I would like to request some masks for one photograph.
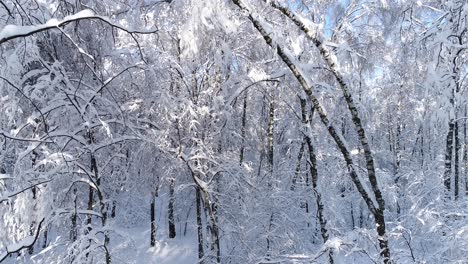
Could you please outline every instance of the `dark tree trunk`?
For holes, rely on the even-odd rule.
[[[320,226],[321,235],[324,243],[328,242],[328,231],[326,225],[326,221],[324,217],[323,210],[324,208],[321,196],[321,194],[318,189],[318,179],[317,160],[310,133],[306,134],[304,139],[306,141],[309,153],[309,167],[312,183],[312,188],[316,201],[317,211],[317,215]],[[303,99],[301,99],[301,107],[304,124],[309,121],[310,127],[312,127],[312,123],[314,110],[312,106],[309,117],[309,120],[305,118],[306,114],[306,101]],[[329,255],[329,263],[332,264],[334,263],[333,254],[332,250],[330,248]]]
[[[309,219],[311,218],[309,215],[310,210],[309,206],[309,202],[307,198],[305,200],[305,209],[307,220],[307,227],[310,227],[310,223]],[[307,190],[308,190],[310,186],[310,182],[309,175],[307,175],[306,178],[306,186]],[[308,166],[310,166],[309,164]]]
[[[274,177],[274,130],[275,104],[272,98],[269,104],[269,114],[268,118],[267,137],[267,145],[268,161],[270,173],[270,177],[268,180],[268,186],[270,195],[273,187]],[[274,220],[274,216],[273,211],[270,212],[269,225],[266,239],[267,247],[267,257],[271,256],[270,255],[271,247],[271,239],[270,235]]]
[[[446,143],[445,164],[444,179],[444,183],[447,193],[447,197],[450,198],[451,183],[452,165],[453,142],[454,127],[454,124],[451,120],[449,123],[449,129],[447,134]]]
[[[98,177],[97,167],[97,163],[95,158],[94,153],[90,153],[91,172],[95,175],[91,175],[90,174],[90,179],[94,177],[95,178],[90,180],[94,181],[97,181]],[[90,186],[89,185],[88,202],[88,210],[91,211],[93,210],[94,202],[94,189]],[[93,136],[91,130],[88,129],[87,133],[88,139],[88,143],[90,146],[93,142]],[[90,227],[92,222],[92,217],[90,214],[87,219],[87,225],[89,226],[88,229],[92,228]]]
[[[213,230],[215,239],[214,243],[216,252],[217,259],[217,263],[221,263],[221,256],[220,239],[218,223],[217,208],[217,203],[213,203],[212,207],[213,219]]]
[[[424,127],[425,126],[421,125],[420,132],[420,147],[421,163],[421,168],[424,168],[425,159],[424,148]]]
[[[305,77],[292,61],[293,59],[281,46],[274,42],[271,36],[264,28],[261,21],[254,16],[249,8],[244,3],[239,0],[231,0],[237,6],[248,13],[248,18],[264,39],[266,43],[274,49],[278,55],[287,66],[298,81],[314,107],[324,125],[342,153],[347,165],[352,180],[367,205],[369,210],[374,216],[377,227],[379,245],[381,248],[381,254],[386,264],[391,263],[390,250],[388,244],[388,239],[385,230],[385,222],[384,218],[385,202],[377,182],[374,165],[373,156],[356,108],[349,90],[344,79],[337,70],[337,66],[332,59],[329,51],[316,36],[297,16],[289,10],[278,5],[274,1],[267,2],[288,17],[310,38],[319,51],[335,77],[342,91],[345,98],[355,126],[358,137],[363,148],[369,180],[377,205],[376,206],[364,187],[357,174],[354,167],[354,163],[349,150],[334,126],[329,119],[318,99],[313,93],[312,89]]]
[[[295,190],[297,179],[300,173],[301,164],[304,151],[305,142],[303,141],[299,150],[296,167],[295,172],[295,173],[293,176],[290,190],[293,191]]]
[[[90,186],[89,185],[88,196],[88,203],[87,210],[91,211],[93,210],[93,206],[94,202],[93,199],[94,195],[94,191],[92,187]],[[92,224],[92,219],[91,215],[88,215],[86,224],[89,226]],[[89,229],[91,228],[89,227],[88,227]]]
[[[113,200],[112,205],[111,214],[111,218],[115,218],[116,214],[116,206],[117,204],[115,200]]]
[[[454,132],[455,148],[455,152],[454,171],[454,195],[455,200],[458,200],[459,196],[459,175],[460,171],[459,167],[460,161],[459,154],[460,148],[459,129],[459,123],[457,120],[454,125]]]
[[[176,231],[174,219],[174,183],[174,179],[171,179],[170,181],[169,190],[169,194],[168,213],[168,224],[169,238],[171,238],[171,239],[176,237]]]
[[[103,228],[106,224],[108,215],[107,212],[107,207],[104,201],[103,193],[102,192],[100,187],[101,185],[101,178],[99,174],[97,162],[97,160],[95,155],[92,151],[91,156],[91,171],[92,173],[93,171],[96,184],[96,192],[99,204],[100,212],[102,216],[101,220],[101,224]],[[111,264],[111,256],[108,247],[108,245],[110,241],[109,235],[105,230],[104,235],[104,242],[103,246],[105,253],[105,258],[106,264]],[[92,137],[90,136],[90,137],[92,141]],[[92,202],[91,205],[92,207]]]
[[[155,246],[156,242],[156,222],[155,218],[156,196],[154,195],[153,194],[151,198],[150,211],[150,225],[151,229],[150,236],[150,246],[153,247]]]
[[[42,247],[43,249],[47,247],[48,241],[48,227],[46,226],[44,230],[43,242]]]
[[[210,222],[210,226],[207,227],[211,234],[211,250],[214,251],[217,257],[217,263],[220,263],[219,230],[217,222],[217,217],[216,212],[217,208],[216,203],[211,203],[210,200],[211,202],[209,195],[207,191],[203,190],[204,200],[204,207],[206,214],[205,215],[208,220],[208,216],[209,218]]]
[[[246,92],[243,104],[242,120],[241,129],[241,140],[242,140],[239,157],[239,162],[241,166],[242,164],[244,159],[245,145],[245,139],[246,129],[247,117],[246,119],[247,113],[247,101],[248,97],[247,90]]]
[[[34,187],[31,189],[33,197],[33,218],[35,217],[36,209],[37,190],[37,187]],[[37,157],[38,155],[36,151],[34,150],[32,153],[32,169],[34,169],[36,165]],[[30,227],[30,234],[31,236],[34,235],[34,230],[36,222],[33,220]],[[32,244],[28,249],[29,254],[31,254],[31,256],[34,252],[34,244]]]
[[[200,187],[196,186],[196,203],[197,213],[196,217],[197,223],[198,246],[198,253],[199,263],[203,263],[204,253],[203,229],[202,222],[202,203],[201,198],[202,200]]]
[[[274,125],[275,105],[272,99],[270,103],[269,109],[269,113],[267,134],[268,142],[267,141],[268,147],[267,145],[268,151],[268,162],[270,166],[270,170],[273,174],[274,166]]]
[[[77,194],[77,189],[75,188],[73,189],[74,199],[74,211],[72,215],[71,216],[71,222],[72,226],[70,232],[70,240],[73,242],[75,242],[77,238],[77,197],[76,192]]]

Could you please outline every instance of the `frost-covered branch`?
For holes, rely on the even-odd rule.
[[[16,90],[26,99],[31,103],[34,108],[38,111],[41,116],[44,125],[44,129],[47,134],[48,130],[48,127],[45,116],[33,100],[24,94],[24,93],[19,87],[14,84],[9,80],[1,76],[0,75],[0,79],[4,80],[6,82]]]
[[[319,51],[322,57],[337,81],[344,95],[347,105],[352,117],[352,121],[355,125],[357,134],[364,151],[366,162],[366,166],[368,173],[369,182],[371,183],[372,189],[378,204],[379,210],[385,210],[385,203],[378,185],[373,156],[361,119],[349,88],[343,76],[338,69],[338,66],[335,57],[327,47],[321,38],[320,33],[313,29],[310,25],[311,23],[288,9],[282,6],[275,1],[269,1],[270,4],[294,22],[307,36],[314,44]]]
[[[232,0],[235,4],[243,10],[248,12],[248,17],[254,26],[262,36],[268,45],[275,49],[278,55],[288,67],[298,81],[305,92],[311,101],[323,124],[327,129],[330,135],[334,140],[341,152],[346,162],[350,176],[357,189],[366,203],[370,211],[374,213],[376,209],[374,202],[365,189],[362,182],[359,179],[357,173],[354,168],[354,162],[351,156],[351,154],[343,138],[335,127],[330,121],[325,111],[317,97],[313,93],[312,89],[304,75],[294,62],[294,58],[279,44],[273,40],[271,34],[266,31],[267,27],[263,25],[261,19],[256,18],[252,11],[240,0]]]
[[[10,134],[0,130],[0,135],[6,138],[16,141],[32,142],[45,143],[54,143],[51,141],[47,141],[42,139],[28,138],[19,137],[11,135]]]
[[[145,31],[128,29],[118,24],[113,22],[109,19],[105,17],[101,16],[95,15],[93,11],[89,10],[83,10],[74,15],[66,16],[63,20],[52,19],[43,24],[27,26],[23,26],[9,25],[5,26],[0,32],[0,45],[10,40],[18,38],[30,36],[37,33],[64,26],[72,22],[76,22],[82,20],[92,19],[99,20],[111,26],[131,34],[134,39],[133,34],[152,34],[157,32],[159,30]]]
[[[37,186],[47,183],[51,181],[51,179],[48,179],[29,186],[25,188],[18,191],[12,192],[13,193],[8,193],[2,197],[0,197],[0,203],[1,203],[20,194]]]
[[[29,236],[25,238],[24,238],[17,243],[12,245],[6,246],[5,251],[6,252],[1,253],[0,256],[0,263],[4,261],[7,257],[14,253],[17,253],[24,249],[25,249],[29,248],[35,244],[39,236],[41,227],[45,220],[45,218],[43,218],[39,223],[36,229],[34,236]]]
[[[303,30],[316,46],[319,50],[322,56],[332,70],[342,90],[352,116],[352,120],[355,126],[361,143],[364,149],[369,179],[377,205],[376,206],[369,191],[366,191],[365,184],[360,178],[354,168],[354,162],[347,147],[343,138],[328,118],[318,99],[313,93],[312,87],[308,83],[307,79],[295,62],[293,57],[280,45],[272,38],[273,32],[268,32],[263,20],[240,0],[232,0],[237,6],[248,13],[248,17],[252,24],[263,37],[268,45],[275,49],[277,54],[288,67],[301,85],[319,116],[322,122],[327,128],[330,135],[334,140],[337,146],[340,150],[347,164],[351,179],[367,205],[369,210],[373,214],[376,223],[379,243],[381,250],[381,254],[386,264],[391,263],[390,252],[386,235],[385,218],[385,204],[379,187],[378,187],[373,158],[366,135],[350,92],[345,81],[338,71],[336,64],[330,53],[324,46],[321,41],[316,38],[311,30],[302,21],[286,8],[276,7],[295,22]]]

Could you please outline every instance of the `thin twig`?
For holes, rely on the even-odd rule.
[[[0,3],[4,8],[7,12],[10,17],[13,17],[11,11],[10,10],[3,1],[0,1]]]
[[[48,126],[45,118],[42,112],[32,99],[25,95],[23,91],[17,86],[7,79],[1,76],[0,75],[0,79],[4,80],[6,82],[20,93],[23,97],[27,99],[40,114],[44,125],[44,129],[47,134],[48,132]]]

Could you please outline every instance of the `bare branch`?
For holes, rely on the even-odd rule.
[[[52,141],[48,141],[40,139],[28,138],[17,137],[4,132],[0,130],[0,135],[1,135],[6,138],[17,141],[33,142],[44,143],[53,143]]]
[[[12,14],[10,10],[3,1],[0,1],[0,3],[4,8],[7,12],[10,17],[12,17]]]
[[[32,99],[25,95],[23,91],[17,86],[7,79],[1,76],[0,75],[0,79],[4,80],[6,82],[16,90],[33,105],[33,106],[40,114],[44,125],[44,129],[47,134],[48,132],[48,126],[45,118],[44,115],[37,105],[36,105]]]

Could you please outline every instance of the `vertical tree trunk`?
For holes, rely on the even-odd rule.
[[[117,203],[116,200],[113,200],[112,202],[111,217],[111,218],[115,218],[116,214],[116,207]]]
[[[454,127],[454,124],[451,120],[449,123],[449,129],[447,134],[446,143],[445,163],[444,180],[444,185],[446,189],[447,193],[447,197],[450,198],[451,183],[452,165],[453,142]]]
[[[107,212],[107,207],[105,203],[103,193],[100,188],[101,184],[101,178],[99,174],[98,166],[96,156],[92,150],[90,153],[90,167],[92,175],[90,175],[90,179],[94,184],[95,186],[91,187],[91,184],[89,187],[88,210],[93,211],[94,203],[94,192],[93,187],[96,189],[97,200],[96,200],[99,204],[100,213],[102,214],[101,223],[102,227],[105,227],[108,215]],[[111,264],[111,257],[110,253],[108,249],[108,245],[110,241],[109,235],[107,231],[104,231],[104,239],[103,248],[105,252],[105,260],[106,264]],[[94,139],[93,134],[90,128],[87,128],[88,145],[94,144]],[[90,214],[87,219],[88,231],[91,231],[92,216]],[[93,240],[89,240],[90,245]],[[90,256],[87,252],[86,257]]]
[[[319,192],[317,187],[318,175],[316,167],[316,159],[314,149],[310,138],[308,136],[306,139],[308,148],[309,150],[309,158],[311,165],[309,166],[312,182],[313,193],[314,193],[316,200],[317,210],[317,214],[321,230],[321,233],[324,243],[328,240],[328,237],[326,225],[326,221],[323,216],[323,209],[324,207],[322,201],[320,192]]]
[[[363,228],[364,226],[364,215],[362,203],[359,203],[359,228]]]
[[[33,212],[32,218],[34,219],[36,213],[37,201],[36,203],[37,195],[37,187],[34,187],[31,189],[33,197]],[[32,153],[32,162],[31,166],[33,170],[36,165],[37,157],[38,155],[36,151],[34,150]],[[31,236],[34,235],[36,222],[33,220],[30,227],[30,234]],[[28,251],[31,256],[34,252],[34,244],[29,247]]]
[[[156,202],[156,195],[154,194],[152,194],[150,208],[150,225],[151,229],[150,234],[150,246],[153,247],[155,246],[156,242],[156,222],[155,218]]]
[[[94,201],[93,200],[94,194],[93,189],[90,185],[89,187],[88,194],[88,203],[87,210],[91,211],[93,208]],[[86,224],[89,226],[92,224],[92,219],[91,215],[88,215]],[[90,229],[90,227],[87,228]]]
[[[213,225],[213,230],[215,239],[214,243],[216,252],[217,262],[217,263],[221,263],[221,254],[220,241],[220,237],[218,223],[217,204],[217,202],[216,202],[212,204],[212,208],[213,220],[212,219]]]
[[[304,151],[305,143],[304,139],[302,143],[301,141],[301,146],[298,154],[296,166],[295,173],[293,176],[290,190],[293,191],[295,190],[297,179],[299,175],[300,171],[301,163]]]
[[[204,253],[203,229],[202,222],[202,205],[201,198],[202,200],[200,187],[197,186],[196,189],[196,216],[197,224],[198,244],[198,253],[199,263],[203,263]]]
[[[248,94],[246,90],[243,105],[242,117],[241,124],[241,139],[242,141],[240,151],[239,162],[241,166],[244,160],[245,142],[246,127],[247,119],[247,117],[246,119],[247,113],[247,104]]]
[[[424,141],[424,126],[422,123],[420,131],[420,147],[421,163],[421,169],[424,168],[425,161],[424,146],[425,142]]]
[[[174,179],[170,179],[169,192],[168,214],[168,218],[169,238],[171,238],[171,239],[176,237],[176,232],[174,218],[174,183]]]
[[[454,125],[454,133],[455,147],[455,151],[454,170],[454,196],[455,200],[458,200],[459,196],[459,171],[460,173],[459,166],[459,154],[460,148],[459,129],[459,123],[457,120]]]
[[[87,210],[91,211],[93,210],[94,200],[94,189],[90,186],[89,185],[88,200],[88,205]],[[94,176],[94,179],[90,179],[93,181],[97,180],[97,172],[95,169],[96,161],[94,155],[94,153],[90,153],[91,172],[95,175],[90,175],[90,177]],[[93,138],[91,130],[88,127],[87,134],[88,139],[88,143],[90,146],[93,142]],[[92,216],[88,214],[87,222],[88,228],[90,231],[91,227],[92,221]]]
[[[463,127],[464,133],[464,139],[463,156],[464,168],[465,188],[465,196],[468,196],[468,145],[467,126],[467,121],[465,118]],[[466,117],[468,113],[468,109],[467,105],[465,105],[464,116]]]
[[[268,147],[267,145],[268,151],[268,162],[270,166],[270,171],[273,175],[274,165],[274,125],[275,105],[273,99],[270,103],[269,108],[268,126],[267,130],[267,134],[268,142],[267,141]]]
[[[324,243],[328,242],[328,231],[326,225],[326,221],[324,217],[323,210],[324,208],[321,196],[321,194],[318,189],[318,179],[317,160],[312,141],[311,134],[307,133],[304,138],[306,142],[309,153],[309,167],[312,183],[312,188],[316,201],[317,211],[317,215],[320,226],[321,235]],[[306,114],[306,103],[305,99],[301,99],[301,106],[303,121],[305,123],[309,121],[310,127],[312,127],[312,123],[314,110],[312,106],[309,117],[309,120],[305,118]],[[332,264],[334,263],[332,248],[329,251],[329,263]]]
[[[43,249],[47,247],[48,241],[48,227],[46,226],[44,230],[43,242],[42,247]]]
[[[215,252],[217,261],[217,263],[220,263],[219,230],[217,222],[216,209],[216,203],[211,203],[211,198],[210,200],[209,194],[206,190],[202,190],[204,198],[204,206],[207,218],[207,222],[208,222],[208,218],[209,216],[210,224],[209,228],[211,235],[211,250]]]
[[[103,193],[100,188],[101,184],[101,178],[98,172],[98,167],[96,157],[94,153],[92,153],[91,158],[91,172],[93,172],[95,177],[96,184],[96,188],[97,200],[98,198],[100,212],[102,216],[101,221],[101,227],[105,227],[108,218],[107,207],[104,200]],[[110,239],[109,235],[107,231],[104,231],[104,239],[103,248],[105,252],[105,260],[106,264],[111,264],[111,257],[108,246]]]
[[[311,217],[309,215],[310,210],[309,206],[309,202],[307,198],[305,200],[305,209],[307,221],[307,227],[310,227],[310,219]],[[309,180],[309,175],[307,175],[306,178],[306,189],[308,190],[310,186],[310,181],[312,180]]]
[[[71,222],[72,226],[70,232],[70,240],[73,242],[75,242],[77,238],[77,190],[75,186],[73,190],[74,200],[74,211],[71,217]]]
[[[270,173],[270,177],[268,181],[269,192],[271,193],[272,191],[274,179],[274,125],[275,105],[273,99],[269,102],[269,114],[268,118],[267,137],[267,141],[268,161]],[[274,219],[274,215],[273,210],[270,214],[269,224],[267,237],[266,238],[267,248],[266,252],[268,257],[270,255],[271,247],[271,239],[270,235],[273,224]]]

